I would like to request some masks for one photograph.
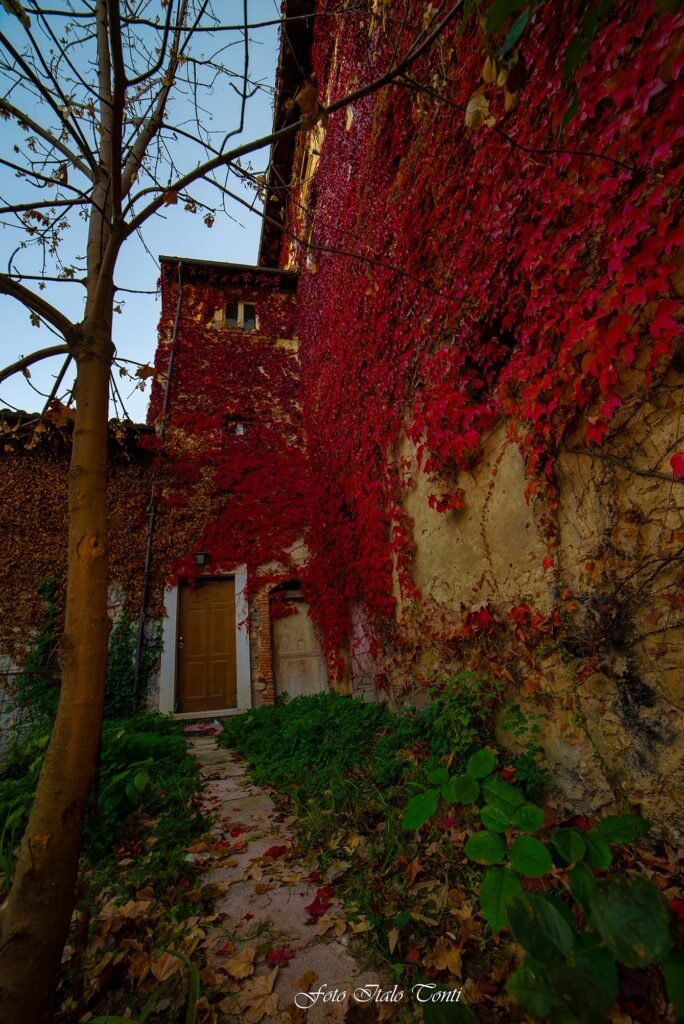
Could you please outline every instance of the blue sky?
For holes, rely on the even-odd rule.
[[[115,278],[117,285],[137,289],[155,289],[159,273],[157,257],[162,254],[246,263],[255,263],[262,220],[237,203],[232,211],[234,221],[219,213],[212,229],[205,227],[201,216],[185,212],[181,203],[163,208],[163,214],[153,218],[143,230],[144,245],[134,236],[127,242],[120,257]],[[269,133],[272,123],[272,92],[277,56],[277,26],[252,31],[250,35],[250,76],[267,87],[257,93],[247,104],[245,132],[236,139],[243,142]],[[115,316],[114,337],[118,355],[143,362],[153,360],[160,303],[157,295],[122,294],[123,312]],[[15,300],[0,294],[1,349],[0,366],[4,366],[35,349],[59,343],[45,327],[32,327],[27,310]],[[0,385],[0,408],[13,407],[31,411],[42,409],[44,402],[20,374]],[[225,88],[206,98],[206,118],[226,132],[237,124],[238,101],[232,90]],[[81,319],[83,288],[76,284],[49,284],[41,294],[73,319]],[[146,419],[147,391],[134,390],[134,382],[120,378],[119,385],[129,415],[138,422]],[[31,370],[31,384],[48,394],[63,362],[61,358],[38,363]],[[279,15],[279,0],[249,0],[249,22],[276,19]],[[6,269],[8,257],[19,241],[17,228],[0,224],[0,268]],[[0,194],[15,202],[22,185],[11,171],[0,167]],[[74,217],[64,245],[82,253],[86,228]],[[240,19],[242,4],[235,0],[216,0],[215,8],[222,18]],[[16,19],[0,12],[0,26],[18,45],[23,32]],[[265,150],[250,157],[255,172],[266,168],[268,156]],[[26,260],[22,266],[30,273],[40,272]],[[2,133],[6,140],[11,125],[2,121]],[[31,115],[41,123],[40,111],[36,106]],[[235,67],[239,70],[240,48],[236,47]],[[178,142],[180,161],[185,142]],[[254,192],[243,192],[251,202]],[[1,143],[4,157],[9,147]],[[225,40],[216,38],[216,48]]]

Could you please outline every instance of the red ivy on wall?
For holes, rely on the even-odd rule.
[[[194,551],[205,550],[210,556],[209,568],[228,570],[245,563],[250,593],[268,581],[297,571],[291,552],[304,533],[306,465],[302,439],[297,356],[288,340],[295,338],[296,299],[292,291],[280,291],[278,277],[211,270],[186,268],[180,319],[176,340],[166,428],[162,444],[157,437],[163,503],[182,515],[198,492],[206,495],[207,503],[191,509],[197,520],[195,550],[178,551],[172,579],[194,580],[198,573]],[[150,417],[159,421],[178,294],[176,267],[170,263],[163,266],[162,288],[163,306],[157,362],[158,377],[153,388]],[[214,313],[232,300],[254,304],[259,331],[214,324]]]
[[[497,128],[466,129],[463,110],[481,80],[485,40],[473,18],[463,35],[455,24],[432,55],[411,68],[411,75],[444,97],[444,101],[401,84],[354,103],[352,118],[343,112],[331,116],[309,198],[313,211],[315,270],[307,272],[304,249],[300,250],[299,322],[304,420],[312,465],[307,502],[312,556],[306,571],[329,652],[350,632],[349,611],[357,601],[381,617],[392,612],[393,554],[405,594],[411,594],[411,529],[402,519],[396,446],[403,429],[416,445],[424,469],[441,483],[432,505],[443,512],[460,507],[457,472],[476,463],[483,438],[504,416],[519,444],[535,488],[553,479],[554,455],[570,431],[579,431],[590,447],[604,441],[636,368],[645,384],[669,353],[681,304],[672,288],[676,249],[684,240],[678,209],[682,180],[681,72],[683,15],[655,13],[653,3],[619,3],[601,29],[577,80],[578,108],[559,141],[558,132],[573,93],[562,77],[563,57],[587,7],[584,3],[540,4],[520,44],[528,72],[517,109],[504,115],[502,94],[491,85],[486,90]],[[327,103],[385,71],[392,58],[396,26],[383,29],[382,20],[334,16],[344,3],[322,0],[315,26],[313,65]],[[294,195],[288,229],[302,239],[310,232]],[[414,2],[406,23],[420,25],[425,5]]]
[[[350,631],[352,607],[359,604],[379,619],[394,613],[393,578],[406,598],[416,595],[410,568],[415,539],[402,507],[406,480],[396,451],[403,431],[414,442],[423,467],[436,482],[431,506],[447,514],[463,506],[457,473],[476,464],[484,436],[504,418],[524,455],[532,489],[552,482],[555,454],[570,432],[579,432],[589,446],[603,443],[637,374],[646,385],[669,353],[681,306],[672,284],[676,248],[684,242],[678,207],[682,184],[681,141],[682,14],[655,14],[653,2],[615,4],[577,78],[577,112],[558,136],[573,90],[561,77],[565,52],[587,5],[568,1],[538,5],[520,45],[528,75],[516,110],[504,113],[502,94],[492,85],[485,89],[497,125],[468,130],[462,113],[481,80],[485,40],[473,18],[462,33],[457,23],[441,38],[436,52],[411,67],[411,76],[433,92],[419,92],[405,84],[386,88],[331,116],[304,213],[294,188],[286,230],[321,247],[313,262],[301,246],[298,300],[280,291],[274,275],[229,275],[205,270],[190,283],[184,298],[164,451],[165,499],[182,509],[189,488],[211,479],[212,509],[198,541],[224,569],[246,562],[254,589],[267,562],[291,565],[290,548],[304,535],[310,554],[302,575],[332,663]],[[393,57],[396,27],[390,19],[336,16],[342,0],[321,0],[314,28],[313,62],[325,101],[332,101],[385,71]],[[259,334],[211,327],[211,312],[232,297],[258,304]],[[165,370],[175,309],[175,267],[166,266],[158,370]],[[413,0],[406,23],[421,26],[426,5]],[[294,353],[275,342],[299,335],[301,378]],[[197,571],[191,554],[176,565],[176,573],[191,579]],[[467,625],[477,632],[494,626],[482,611]],[[247,432],[233,436],[225,424],[244,420]],[[509,617],[520,627],[528,624],[520,605]],[[159,414],[162,391],[156,384],[151,415]]]

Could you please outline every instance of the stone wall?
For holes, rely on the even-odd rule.
[[[684,840],[684,815],[675,795],[684,787],[684,743],[682,665],[683,641],[681,588],[683,527],[682,481],[674,481],[669,459],[681,444],[680,379],[676,361],[647,394],[634,387],[612,437],[600,447],[569,438],[556,460],[555,501],[526,496],[529,481],[519,449],[503,423],[488,436],[479,465],[457,477],[466,500],[462,510],[438,513],[427,504],[437,485],[418,469],[413,449],[404,438],[398,454],[412,465],[404,505],[412,521],[415,550],[413,571],[422,599],[405,601],[396,587],[397,619],[385,664],[396,699],[423,700],[420,680],[472,667],[506,679],[508,695],[521,703],[527,713],[540,715],[544,746],[555,786],[569,806],[591,813],[608,807],[638,810],[676,847]],[[475,617],[484,609],[494,620],[480,631]]]

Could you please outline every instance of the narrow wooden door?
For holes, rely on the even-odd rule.
[[[187,713],[217,710],[236,707],[236,627],[234,578],[198,580],[194,588],[182,586],[180,591],[177,666],[177,694],[179,711]]]
[[[287,693],[290,698],[327,691],[328,687],[327,667],[313,622],[308,614],[308,604],[302,600],[294,598],[287,602],[295,613],[274,619],[273,625],[274,641],[274,672],[277,695]]]

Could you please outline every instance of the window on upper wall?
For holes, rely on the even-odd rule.
[[[252,333],[258,329],[258,325],[255,304],[241,301],[231,301],[214,313],[214,325],[242,329]]]
[[[239,416],[229,414],[224,416],[221,428],[221,449],[225,448],[229,440],[233,439],[246,437],[250,429],[251,422],[251,418],[247,417],[243,418]]]

